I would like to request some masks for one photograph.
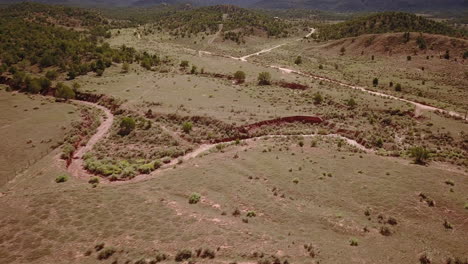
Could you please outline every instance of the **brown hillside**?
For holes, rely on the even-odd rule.
[[[414,32],[410,34],[410,38],[407,43],[402,33],[370,34],[351,38],[347,38],[329,42],[320,47],[330,53],[340,53],[342,46],[346,49],[345,54],[351,55],[370,54],[381,55],[404,54],[412,55],[417,54],[424,54],[437,56],[443,54],[448,50],[449,50],[452,59],[463,59],[463,53],[468,50],[468,40],[462,39],[439,35],[427,34],[422,34]],[[421,49],[418,44],[417,40],[421,35],[426,44],[426,49]]]

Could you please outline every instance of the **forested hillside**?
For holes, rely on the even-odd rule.
[[[462,37],[467,34],[465,32],[455,29],[448,25],[438,22],[413,14],[398,12],[385,12],[357,18],[341,23],[324,25],[319,28],[319,34],[313,36],[321,40],[336,39],[349,37],[353,37],[365,34],[375,34],[395,32],[419,32],[444,35],[456,37]]]
[[[135,50],[127,48],[113,49],[106,43],[101,43],[102,39],[109,36],[106,30],[106,20],[101,18],[98,14],[81,9],[50,6],[26,3],[12,6],[4,10],[0,16],[0,74],[11,74],[13,79],[12,85],[19,89],[25,89],[30,92],[36,93],[41,92],[47,92],[53,82],[60,74],[66,74],[67,79],[73,79],[77,76],[93,71],[99,76],[114,62],[128,61],[133,62],[135,54]]]

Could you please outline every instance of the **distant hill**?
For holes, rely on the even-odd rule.
[[[316,9],[322,10],[345,11],[410,11],[433,10],[443,10],[463,8],[466,9],[468,6],[468,0],[261,0],[251,5],[260,8],[283,9],[297,8]]]
[[[104,7],[127,6],[138,6],[143,7],[162,4],[174,4],[189,3],[193,5],[203,6],[210,5],[222,5],[226,4],[244,7],[248,7],[272,9],[313,9],[333,11],[394,11],[453,10],[457,10],[467,9],[468,5],[468,0],[30,0],[32,1],[53,4],[75,5],[82,6],[97,6]],[[24,0],[0,0],[1,3],[16,3],[21,2]]]
[[[463,37],[465,32],[456,29],[448,25],[419,16],[413,14],[400,12],[385,12],[356,18],[348,21],[335,24],[324,25],[320,27],[318,34],[313,36],[321,40],[338,39],[349,37],[354,37],[365,34],[375,34],[397,32],[419,32],[444,35],[456,37]]]

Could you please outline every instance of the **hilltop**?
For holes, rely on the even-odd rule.
[[[321,25],[319,29],[318,39],[322,40],[335,39],[339,39],[349,37],[354,37],[365,34],[378,34],[396,32],[419,32],[444,35],[458,37],[463,37],[466,33],[462,31],[455,29],[448,25],[425,18],[414,14],[398,12],[385,12],[359,17],[351,20],[335,24]]]

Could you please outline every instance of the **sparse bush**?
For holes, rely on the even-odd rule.
[[[189,66],[189,62],[187,60],[183,60],[180,64],[180,67],[184,69],[188,67]]]
[[[189,198],[189,204],[195,204],[199,202],[201,198],[201,195],[197,193],[192,193]]]
[[[453,229],[453,228],[452,224],[447,221],[448,220],[444,220],[444,222],[443,226],[447,229]]]
[[[214,259],[216,254],[215,253],[213,250],[209,249],[205,249],[201,254],[200,256],[201,258],[205,258]]]
[[[248,212],[247,212],[246,216],[249,217],[256,217],[256,213],[254,211],[250,211]]]
[[[97,244],[96,244],[94,248],[95,248],[96,252],[97,252],[103,249],[105,245],[105,243],[99,243]]]
[[[124,73],[128,73],[130,68],[129,64],[126,62],[124,62],[122,66],[122,71],[120,72]]]
[[[314,103],[314,104],[318,105],[322,103],[323,102],[323,98],[321,94],[317,92],[318,93],[315,93],[313,97]]]
[[[120,129],[118,133],[119,135],[124,136],[128,135],[129,134],[135,129],[136,125],[135,121],[133,118],[129,117],[123,117],[120,123]]]
[[[175,257],[175,261],[180,262],[191,258],[192,256],[192,251],[187,249],[183,249],[183,250],[178,251]]]
[[[301,56],[297,56],[297,57],[294,62],[297,66],[298,65],[302,64],[302,57]]]
[[[239,209],[237,208],[233,211],[232,215],[236,217],[241,215],[241,213]]]
[[[294,178],[293,181],[293,183],[298,184],[299,183],[299,179],[298,178]]]
[[[387,226],[382,226],[380,229],[380,234],[382,234],[384,236],[389,236],[391,235],[391,231],[390,228],[386,227]]]
[[[417,164],[423,165],[426,164],[426,163],[429,158],[429,151],[425,148],[421,146],[419,146],[411,149],[410,150],[410,155],[414,158],[414,162]]]
[[[99,252],[99,253],[97,257],[98,260],[103,260],[107,259],[113,255],[116,251],[114,248],[110,247],[108,248],[106,248]]]
[[[55,180],[56,183],[62,183],[67,181],[68,179],[68,175],[59,175]]]
[[[55,80],[58,76],[58,75],[57,71],[53,70],[49,70],[51,71],[47,71],[45,75],[46,78],[50,80]]]
[[[324,68],[322,64],[320,64],[319,67],[320,70],[323,70]]]
[[[99,178],[97,177],[93,177],[89,179],[88,183],[93,184],[98,184],[99,182]]]
[[[182,128],[183,132],[188,134],[189,133],[192,131],[193,125],[191,122],[185,122],[182,124]]]
[[[351,99],[347,100],[346,104],[347,104],[350,109],[351,107],[351,109],[356,107],[357,105],[356,100],[355,102],[354,98],[349,98]]]
[[[269,72],[261,72],[260,74],[259,72],[258,79],[258,84],[261,85],[270,85],[271,83],[271,76]]]
[[[191,73],[192,74],[197,74],[198,73],[197,68],[197,66],[193,65],[192,64]]]
[[[400,92],[402,91],[402,87],[401,84],[397,83],[395,87],[395,91]]]
[[[419,258],[420,263],[423,264],[430,264],[432,263],[430,257],[426,254],[428,253],[423,253]]]
[[[350,245],[353,246],[358,246],[358,240],[355,238],[351,238],[350,241]]]
[[[245,82],[246,76],[245,72],[241,71],[236,71],[234,74],[234,78],[238,83],[242,83]]]
[[[376,87],[378,86],[379,82],[378,78],[374,78],[373,81],[373,86]]]
[[[67,86],[62,83],[58,83],[56,86],[55,97],[64,99],[66,100],[75,98],[75,93],[71,88]]]

